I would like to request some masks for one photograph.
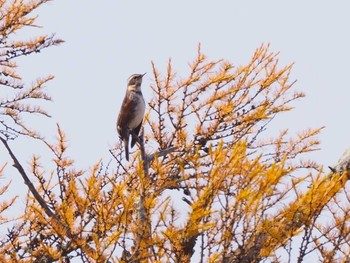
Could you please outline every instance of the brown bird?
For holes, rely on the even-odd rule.
[[[129,77],[127,87],[126,93],[123,101],[121,107],[118,118],[117,125],[117,130],[122,141],[123,141],[125,149],[125,157],[129,162],[129,138],[132,134],[131,148],[135,145],[136,141],[135,136],[138,136],[141,128],[145,110],[145,102],[142,94],[141,87],[143,77],[146,73],[142,74],[134,74]]]

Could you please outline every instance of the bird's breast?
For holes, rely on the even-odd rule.
[[[132,94],[130,97],[130,98],[133,102],[133,106],[130,110],[132,111],[131,117],[132,116],[128,124],[128,128],[133,129],[137,127],[142,121],[144,116],[145,110],[145,102],[143,96],[138,94]]]

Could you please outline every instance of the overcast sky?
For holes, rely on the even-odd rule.
[[[320,151],[309,156],[324,165],[332,165],[350,144],[348,129],[348,101],[350,97],[349,81],[350,41],[349,34],[350,16],[350,1],[339,1],[312,0],[306,1],[231,1],[188,1],[183,0],[173,1],[156,0],[142,1],[122,1],[56,0],[47,4],[38,11],[39,16],[38,23],[44,28],[27,31],[28,36],[54,33],[65,42],[62,46],[50,48],[37,55],[31,56],[19,61],[20,69],[28,83],[41,76],[52,74],[57,77],[47,86],[55,102],[47,107],[53,116],[51,120],[40,119],[39,124],[40,129],[45,129],[49,139],[54,139],[55,122],[59,122],[69,138],[70,152],[82,168],[92,167],[100,158],[109,158],[108,151],[117,139],[115,124],[117,116],[126,88],[126,80],[131,74],[148,72],[144,79],[143,91],[147,101],[153,97],[148,86],[152,79],[151,61],[155,62],[159,69],[164,72],[167,61],[170,56],[180,77],[188,71],[187,64],[195,58],[199,42],[202,46],[202,51],[211,59],[226,59],[237,65],[247,64],[255,49],[263,43],[270,43],[270,51],[280,51],[280,66],[295,62],[292,77],[298,80],[295,88],[306,93],[307,97],[294,104],[297,109],[276,120],[275,124],[279,129],[290,128],[292,132],[313,127],[326,126],[319,137],[322,142]],[[12,143],[14,150],[20,152],[22,161],[27,164],[34,150],[24,141],[19,140]],[[0,147],[0,166],[5,157]]]

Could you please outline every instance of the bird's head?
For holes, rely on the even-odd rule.
[[[133,90],[136,91],[141,90],[141,85],[143,76],[147,73],[143,73],[145,74],[135,74],[131,75],[128,79],[128,89],[129,91]]]

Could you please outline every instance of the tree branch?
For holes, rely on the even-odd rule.
[[[156,156],[158,157],[162,157],[167,155],[179,149],[177,148],[179,147],[171,147],[164,149],[162,149],[158,151],[151,154],[147,154],[144,147],[144,138],[143,131],[142,129],[140,136],[136,136],[135,134],[132,134],[133,138],[137,141],[140,147],[141,153],[141,157],[144,162],[144,168],[145,174],[148,173],[147,169],[148,171],[149,164],[153,161]],[[145,162],[146,160],[146,164]]]
[[[6,140],[0,137],[1,142],[3,143],[14,163],[13,165],[18,171],[24,180],[25,184],[26,184],[33,195],[40,205],[44,210],[47,216],[53,219],[55,223],[62,227],[64,231],[66,236],[71,239],[72,242],[82,249],[88,254],[92,256],[96,253],[95,249],[91,247],[83,241],[77,236],[73,235],[69,227],[61,221],[57,214],[54,213],[48,206],[45,201],[37,191],[27,175],[24,169],[18,160],[8,144]],[[58,233],[58,235],[62,235]],[[47,261],[50,262],[52,261]]]
[[[48,206],[45,201],[37,191],[27,175],[24,169],[12,151],[8,144],[6,140],[0,137],[0,139],[4,145],[7,150],[13,161],[14,162],[13,167],[15,167],[22,177],[25,183],[26,184],[33,195],[45,212],[50,218],[54,219],[56,223],[63,227],[67,234],[67,236],[72,237],[69,227],[64,224],[59,218]]]

